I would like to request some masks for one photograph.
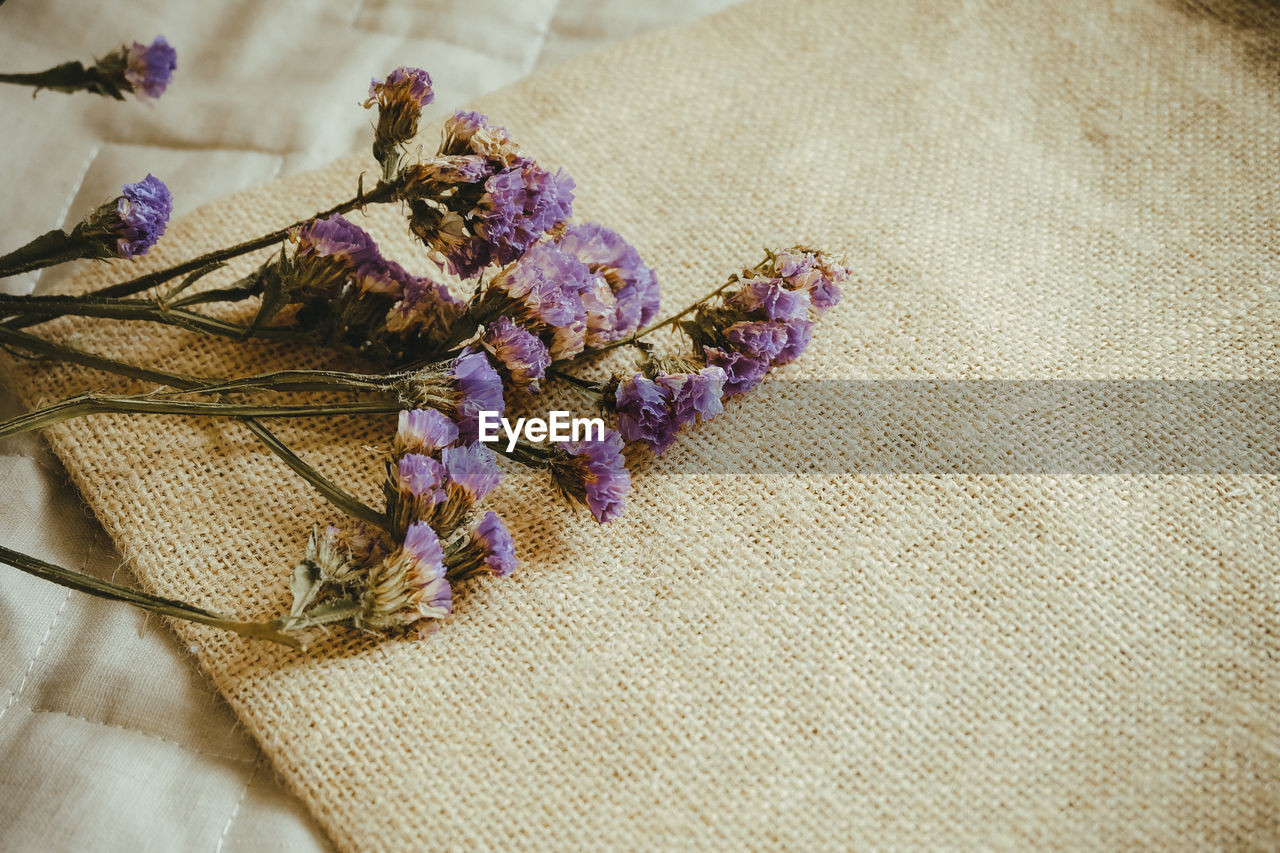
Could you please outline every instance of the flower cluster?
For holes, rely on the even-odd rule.
[[[120,196],[96,209],[73,231],[72,238],[84,241],[89,257],[107,258],[116,257],[127,259],[145,255],[164,233],[172,210],[172,195],[163,181],[149,174],[143,180],[123,186]]]
[[[379,112],[373,143],[373,155],[384,166],[384,177],[389,178],[394,174],[400,159],[400,150],[416,136],[422,109],[434,100],[431,77],[424,69],[411,67],[399,67],[381,81],[371,80],[368,99],[362,105],[367,109],[377,103]]]
[[[490,362],[488,353],[466,346],[457,357],[444,364],[431,366],[417,371],[402,384],[399,396],[410,405],[429,408],[448,413],[456,423],[461,439],[466,442],[477,441],[480,412],[488,411],[502,414],[505,410],[502,379]]]
[[[486,326],[484,345],[500,360],[513,383],[536,390],[549,364],[581,354],[587,346],[598,347],[633,334],[656,314],[659,304],[657,280],[652,270],[642,262],[637,251],[613,231],[593,222],[564,228],[556,237],[533,245],[518,261],[501,271],[479,296],[471,313]]]
[[[513,540],[496,512],[475,518],[475,507],[498,486],[500,476],[491,452],[481,444],[460,444],[458,425],[434,408],[401,411],[385,484],[388,530],[372,533],[362,526],[347,534],[334,527],[313,534],[303,561],[294,575],[293,629],[311,627],[329,621],[345,621],[361,629],[384,632],[422,627],[424,620],[439,620],[453,612],[453,584],[484,574],[505,578],[516,568]]]
[[[466,304],[452,295],[445,285],[428,277],[412,275],[397,263],[384,257],[371,235],[336,213],[325,219],[313,220],[290,234],[296,246],[292,259],[282,261],[277,268],[285,303],[303,303],[296,322],[327,340],[339,341],[383,360],[396,360],[408,354],[429,350],[443,343],[466,310]]]
[[[772,366],[787,363],[798,357],[810,342],[815,321],[840,300],[839,284],[849,276],[846,269],[820,253],[798,249],[769,254],[762,263],[734,278],[717,295],[717,301],[702,304],[692,320],[681,325],[703,356],[704,364],[684,358],[647,358],[640,372],[615,378],[605,386],[605,405],[616,412],[619,432],[627,442],[644,442],[659,456],[674,442],[679,430],[722,413],[724,399],[751,391]]]
[[[723,369],[715,365],[703,367],[674,360],[660,360],[646,364],[648,376],[643,372],[618,380],[611,402],[617,413],[618,429],[624,439],[629,442],[644,441],[658,455],[665,451],[675,440],[680,429],[714,417],[723,411],[722,399],[727,376]]]
[[[722,291],[718,303],[702,305],[693,320],[681,324],[709,364],[725,371],[725,397],[736,396],[753,390],[772,366],[788,363],[801,355],[811,340],[814,322],[840,299],[838,284],[849,276],[842,266],[819,254],[799,248],[771,254],[760,264],[730,282],[738,286]]]
[[[506,265],[521,257],[527,249],[571,216],[574,182],[562,169],[553,173],[522,153],[503,128],[491,126],[482,114],[459,112],[446,121],[444,140],[435,159],[408,167],[401,174],[398,196],[409,204],[411,230],[430,248],[442,255],[451,271],[464,279],[476,277],[488,264]]]
[[[549,465],[553,483],[565,499],[586,505],[596,520],[601,523],[612,521],[623,513],[625,497],[631,488],[630,476],[622,452],[624,444],[618,433],[610,430],[597,440],[587,439],[560,443]]]

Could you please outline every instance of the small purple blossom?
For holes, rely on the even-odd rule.
[[[674,442],[679,427],[675,422],[669,405],[670,393],[667,388],[637,372],[631,377],[620,382],[615,393],[618,429],[623,439],[630,442],[644,441],[659,455]]]
[[[172,209],[172,196],[166,185],[149,173],[142,181],[124,186],[120,197],[116,200],[114,221],[107,227],[116,238],[116,250],[119,257],[127,259],[146,254],[165,232]]]
[[[404,66],[393,70],[383,81],[371,80],[368,100],[364,106],[370,106],[374,101],[384,107],[393,102],[403,102],[416,106],[419,110],[433,101],[432,79],[426,71],[420,68]]]
[[[439,565],[443,560],[444,556],[442,548],[437,535],[430,525],[424,522],[415,522],[408,527],[403,545],[405,552],[419,562],[431,565]]]
[[[530,332],[518,326],[505,316],[500,316],[486,325],[483,341],[485,346],[505,367],[513,383],[536,391],[540,380],[544,379],[546,369],[551,365],[551,356],[545,344]]]
[[[809,308],[809,299],[806,291],[787,289],[779,279],[754,279],[744,283],[741,288],[726,300],[726,304],[763,317],[764,319],[787,322],[808,316]]]
[[[476,528],[472,538],[484,549],[484,564],[490,574],[497,578],[504,578],[511,575],[518,563],[515,557],[513,540],[505,525],[496,513],[488,511]]]
[[[692,425],[699,420],[708,420],[724,412],[722,401],[727,374],[721,367],[710,366],[693,373],[659,374],[655,383],[667,390],[672,419],[676,428]]]
[[[703,347],[707,365],[721,368],[725,371],[724,392],[725,398],[744,394],[752,390],[760,383],[770,366],[769,359],[714,347]]]
[[[158,36],[149,46],[135,42],[128,48],[125,60],[126,64],[123,74],[130,87],[141,98],[158,99],[165,91],[177,66],[177,51],[167,43],[163,36]]]
[[[596,223],[585,223],[568,227],[558,239],[561,249],[582,261],[591,271],[604,279],[613,295],[612,305],[604,304],[611,312],[607,322],[598,324],[599,329],[591,328],[587,342],[593,347],[626,337],[651,321],[660,308],[660,293],[657,278],[652,269],[644,264],[638,252],[616,232]]]
[[[780,253],[773,260],[773,266],[779,276],[785,280],[791,289],[808,292],[814,317],[819,317],[840,302],[841,293],[838,285],[849,278],[849,270],[823,254],[794,250]]]
[[[437,536],[433,529],[426,522],[415,522],[408,527],[402,549],[404,554],[410,559],[411,566],[405,580],[409,588],[406,593],[415,610],[411,615],[420,618],[443,618],[449,615],[452,609],[452,591],[443,566],[443,551]]]
[[[733,350],[755,358],[763,359],[767,362],[771,362],[787,343],[787,327],[781,323],[766,321],[743,321],[731,325],[724,330],[724,336]]]
[[[335,257],[350,262],[353,269],[368,262],[371,256],[379,250],[368,233],[339,214],[334,214],[324,219],[313,219],[293,231],[291,236],[298,243],[294,258]]]
[[[813,333],[814,323],[806,318],[800,318],[786,325],[786,342],[773,360],[773,364],[777,365],[789,363],[795,360],[804,352],[811,340]]]
[[[471,445],[447,447],[441,452],[441,460],[451,488],[455,487],[464,493],[469,503],[473,503],[483,499],[495,489],[501,480],[501,473],[497,467],[493,452],[482,444],[476,443]]]
[[[585,265],[550,242],[543,242],[535,245],[518,261],[501,274],[486,292],[481,310],[485,316],[506,315],[519,325],[541,336],[548,345],[552,361],[559,360],[581,353],[585,343],[586,311],[581,294],[593,285],[593,276]]]
[[[447,500],[444,488],[446,480],[446,471],[440,461],[429,456],[415,453],[409,453],[400,458],[398,465],[398,479],[400,487],[410,495],[421,499],[431,506]]]
[[[501,413],[505,411],[501,378],[491,364],[486,353],[467,347],[458,356],[448,370],[448,374],[456,385],[458,397],[456,407],[460,438],[466,442],[475,442],[478,437],[478,424],[480,412],[487,411]]]
[[[396,446],[400,453],[408,453],[430,455],[456,443],[458,436],[458,428],[450,419],[435,409],[414,409],[399,412]]]
[[[624,499],[631,486],[629,473],[622,452],[624,444],[620,434],[608,429],[600,442],[588,440],[565,442],[558,446],[568,454],[568,459],[553,466],[553,476],[558,486],[568,497],[585,503],[597,521],[603,523],[611,521],[618,517],[624,509]]]

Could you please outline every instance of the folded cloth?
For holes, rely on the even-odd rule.
[[[638,470],[626,515],[606,527],[547,501],[541,478],[513,471],[495,501],[514,534],[522,567],[509,582],[472,582],[441,631],[423,640],[378,641],[342,631],[309,656],[186,624],[175,625],[283,775],[343,849],[447,848],[1219,847],[1280,845],[1280,684],[1278,482],[1273,468],[1231,473],[1021,471],[974,473],[827,470],[822,445],[792,443],[779,409],[745,398]],[[668,311],[704,293],[769,246],[804,243],[847,254],[855,274],[804,358],[774,373],[769,383],[861,379],[1276,378],[1280,93],[1275,59],[1280,17],[1260,0],[958,4],[767,0],[552,69],[476,104],[538,157],[569,169],[578,183],[577,214],[623,232],[658,270]],[[337,516],[235,423],[102,415],[48,429],[48,439],[144,584],[157,592],[248,617],[268,617],[287,605],[287,577],[313,525]],[[226,199],[176,223],[145,266],[161,265],[256,234],[350,196],[367,157]],[[336,362],[316,353],[203,341],[177,330],[67,321],[45,327],[92,349],[193,372],[217,358],[221,374]],[[388,441],[393,418],[346,419],[279,428],[308,460],[374,502],[379,462],[366,445]],[[29,402],[107,383],[85,370],[12,362],[7,369]],[[382,206],[363,219],[393,257],[422,264],[397,211]],[[766,447],[784,475],[743,472],[735,447]],[[75,287],[95,287],[148,267],[87,268]]]

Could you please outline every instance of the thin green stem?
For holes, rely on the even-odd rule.
[[[112,319],[149,321],[241,340],[251,331],[249,326],[222,320],[182,308],[165,307],[152,300],[123,300],[81,297],[51,296],[24,297],[0,294],[0,313],[28,318],[39,315],[48,319],[65,315],[85,316]],[[254,336],[266,339],[302,342],[311,340],[308,336],[293,329],[268,327],[251,330]],[[5,324],[12,328],[19,328],[30,324],[19,322]]]
[[[124,602],[139,608],[165,616],[208,625],[256,639],[268,640],[299,649],[301,644],[298,638],[281,630],[282,620],[267,622],[249,622],[194,606],[185,602],[156,596],[77,572],[4,547],[0,545],[0,561],[39,578],[98,597]]]

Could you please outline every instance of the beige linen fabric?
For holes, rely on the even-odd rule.
[[[785,437],[788,427],[750,397],[638,470],[626,516],[605,528],[547,501],[541,478],[513,469],[493,505],[513,528],[523,566],[510,582],[477,581],[460,594],[455,615],[429,639],[380,643],[339,632],[309,657],[182,624],[177,628],[287,780],[343,849],[456,848],[1277,847],[1280,780],[1277,485],[1275,476],[830,474],[815,470],[826,448],[773,444],[798,473],[780,478],[690,471],[762,434]],[[479,102],[535,154],[570,169],[579,183],[578,215],[620,229],[659,270],[668,309],[695,298],[770,245],[805,242],[848,253],[857,274],[804,357],[774,378],[1275,378],[1277,303],[1277,14],[1261,3],[1026,3],[761,3],[557,68]],[[312,525],[335,515],[235,424],[101,416],[48,430],[48,438],[144,584],[209,607],[266,618],[287,603],[287,574]],[[355,158],[212,205],[177,223],[149,266],[210,249],[347,198],[367,159]],[[48,327],[98,350],[187,370],[217,358],[222,373],[338,361],[279,347],[204,342],[171,330],[65,323]],[[367,445],[387,441],[390,417],[281,426],[306,457],[373,501],[379,465]],[[87,371],[12,364],[15,382],[30,402],[114,384]],[[417,258],[396,210],[376,208],[364,220],[398,259]],[[120,270],[100,266],[75,286],[101,285]]]

